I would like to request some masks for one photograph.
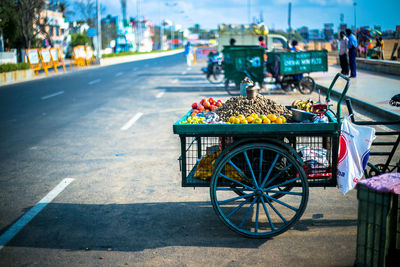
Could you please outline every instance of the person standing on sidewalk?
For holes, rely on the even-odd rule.
[[[188,67],[190,68],[192,66],[193,58],[193,47],[190,42],[187,42],[187,44],[185,46],[184,54],[186,58],[186,62]]]
[[[341,72],[342,74],[347,76],[349,73],[348,53],[348,39],[343,31],[340,32],[339,51],[339,59],[341,68]]]
[[[346,34],[349,40],[348,41],[349,61],[350,69],[351,75],[350,73],[350,78],[356,78],[356,64],[357,44],[357,40],[355,36],[350,29],[346,29]]]

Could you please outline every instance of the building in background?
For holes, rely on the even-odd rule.
[[[343,24],[343,23],[339,25],[338,32],[341,32],[342,30],[344,33],[347,28],[347,24]]]
[[[61,48],[64,54],[67,50],[70,41],[69,28],[69,22],[64,18],[63,13],[58,11],[58,5],[46,5],[44,10],[41,11],[40,16],[40,22],[39,22],[41,26],[37,25],[33,26],[38,29],[42,27],[37,36],[41,41],[43,47],[54,47]]]
[[[320,31],[319,29],[312,29],[310,30],[309,31],[309,39],[310,41],[314,41],[321,40],[321,36]]]
[[[302,37],[305,41],[308,41],[309,39],[309,31],[308,27],[304,26],[300,28],[297,31]]]
[[[323,35],[323,39],[328,42],[333,40],[334,38],[334,24],[332,23],[326,23],[324,24]]]

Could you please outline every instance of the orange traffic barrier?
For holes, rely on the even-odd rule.
[[[85,66],[85,60],[86,56],[85,47],[81,45],[77,46],[76,46],[73,48],[71,61],[70,68],[72,68],[72,65],[76,65],[79,69],[81,66]]]
[[[27,61],[36,76],[38,73],[42,68],[41,62],[39,54],[38,49],[26,49],[25,52],[25,57],[24,61]]]
[[[85,46],[86,57],[85,60],[87,65],[92,64],[96,63],[95,62],[95,59],[93,51],[91,47],[89,46]]]
[[[55,71],[57,72],[57,67],[58,67],[62,66],[64,71],[66,71],[64,60],[59,48],[51,48],[50,51],[51,58],[54,66]]]
[[[39,52],[40,58],[42,62],[42,67],[44,70],[46,75],[48,75],[48,69],[50,68],[54,68],[55,72],[57,72],[57,70],[53,63],[50,52],[50,49],[46,48],[43,48],[39,50]]]

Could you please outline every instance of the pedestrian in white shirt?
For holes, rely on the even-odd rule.
[[[348,53],[348,39],[343,31],[340,32],[340,36],[339,47],[340,45],[339,53],[339,57],[341,69],[341,72],[342,74],[347,76],[349,73]]]

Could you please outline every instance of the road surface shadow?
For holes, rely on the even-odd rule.
[[[16,237],[7,244],[7,246],[61,249],[70,250],[103,250],[124,251],[140,251],[148,249],[171,246],[190,246],[240,248],[257,248],[269,240],[261,240],[245,238],[231,231],[220,222],[209,202],[168,202],[163,203],[111,204],[107,205],[51,203],[26,226],[22,229]],[[301,220],[294,226],[293,230],[306,231],[312,227],[326,227],[353,226],[357,224],[356,220]]]
[[[247,239],[236,234],[224,226],[219,220],[209,202],[173,202],[165,203],[110,204],[106,205],[51,203],[26,226],[21,230],[17,236],[7,244],[8,246],[63,249],[70,250],[106,250],[111,249],[115,251],[140,251],[154,248],[172,246],[192,246],[242,248],[256,248],[268,241]]]

